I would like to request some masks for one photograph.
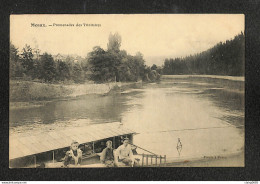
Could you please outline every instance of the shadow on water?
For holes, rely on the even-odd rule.
[[[111,95],[88,95],[66,100],[48,102],[46,105],[35,108],[29,109],[17,109],[10,111],[10,127],[22,126],[26,124],[32,124],[36,123],[41,124],[51,124],[57,121],[66,121],[80,119],[88,119],[95,123],[109,122],[116,121],[120,121],[122,113],[126,111],[131,105],[126,103],[128,100],[125,94],[116,93]],[[143,93],[140,91],[135,91],[130,95],[137,94]]]

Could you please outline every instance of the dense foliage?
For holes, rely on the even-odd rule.
[[[94,47],[92,52],[88,53],[88,56],[84,59],[78,56],[74,56],[68,55],[67,57],[63,57],[60,55],[53,55],[46,53],[40,54],[39,49],[32,49],[28,44],[23,48],[21,54],[19,54],[18,50],[11,42],[10,47],[10,75],[11,79],[15,79],[19,78],[32,80],[36,79],[46,82],[69,81],[80,83],[90,79],[96,82],[135,81],[142,80],[151,81],[158,79],[159,77],[158,73],[145,65],[145,62],[141,53],[138,53],[134,56],[127,54],[125,50],[120,50],[121,42],[121,36],[117,33],[109,35],[109,41],[107,45],[107,51],[98,46]]]
[[[224,43],[220,42],[212,48],[208,49],[208,50],[198,54],[190,56],[184,58],[166,59],[163,66],[163,74],[169,75],[176,74],[200,74],[219,75],[244,76],[245,56],[245,37],[243,33],[236,36],[232,40],[228,40]]]
[[[10,79],[21,79],[32,80],[37,79],[46,82],[68,81],[77,82],[81,82],[85,80],[85,75],[84,67],[87,61],[83,59],[79,62],[75,62],[75,57],[67,56],[63,61],[58,59],[54,59],[53,55],[46,53],[40,54],[40,51],[37,49],[32,49],[28,44],[23,48],[21,54],[18,53],[18,50],[11,42],[10,47]]]
[[[127,81],[150,80],[154,80],[158,79],[159,75],[154,77],[152,74],[153,73],[151,69],[145,65],[145,62],[142,55],[139,51],[135,56],[130,55],[124,50],[120,50],[121,42],[121,36],[116,33],[114,35],[110,33],[107,51],[98,46],[93,48],[93,51],[88,54],[89,68],[91,72],[91,79],[95,81],[101,82],[114,81]]]

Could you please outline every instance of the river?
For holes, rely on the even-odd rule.
[[[199,77],[195,78],[185,77],[176,77],[171,78],[163,78],[159,83],[146,83],[134,85],[130,88],[124,90],[120,90],[108,95],[89,95],[66,99],[49,101],[42,106],[30,108],[10,110],[10,136],[25,136],[35,134],[35,135],[45,131],[54,131],[58,129],[66,129],[72,127],[79,127],[94,123],[103,123],[115,121],[120,121],[127,127],[139,133],[134,136],[134,143],[155,153],[165,155],[169,158],[193,158],[207,156],[215,156],[242,151],[244,147],[244,82],[226,79],[217,79],[206,77]],[[182,144],[182,149],[179,155],[176,147],[179,138]]]

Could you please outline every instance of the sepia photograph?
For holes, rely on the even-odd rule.
[[[18,14],[12,14],[10,18],[9,105],[9,168],[95,168],[128,167],[245,167],[245,152],[245,19],[244,14]]]

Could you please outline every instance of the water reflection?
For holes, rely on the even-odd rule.
[[[160,83],[144,84],[141,86],[129,89],[120,90],[107,96],[95,95],[90,95],[68,100],[48,102],[45,106],[30,109],[10,110],[10,120],[11,134],[37,132],[52,130],[74,126],[83,126],[89,123],[100,123],[116,121],[122,121],[124,125],[141,134],[136,135],[134,139],[135,143],[147,149],[159,154],[167,155],[167,157],[179,157],[176,148],[177,141],[179,137],[183,145],[181,156],[187,157],[237,151],[242,149],[244,144],[244,131],[243,127],[239,129],[229,125],[239,126],[244,125],[244,82],[215,79],[187,79],[162,80]]]
[[[22,126],[25,124],[32,124],[36,122],[46,124],[50,124],[55,122],[59,120],[59,121],[75,119],[90,119],[95,122],[95,121],[99,122],[110,121],[119,121],[121,113],[127,109],[127,105],[123,102],[127,101],[127,98],[119,95],[113,96],[108,96],[92,95],[90,96],[86,96],[74,99],[59,101],[50,102],[43,106],[31,109],[19,109],[10,111],[10,127],[17,126]]]

